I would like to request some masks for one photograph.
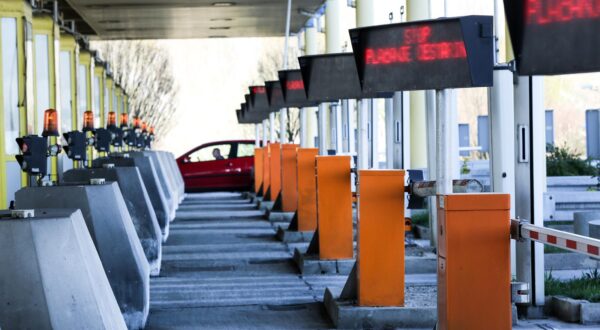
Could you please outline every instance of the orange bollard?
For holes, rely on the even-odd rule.
[[[512,325],[510,279],[510,194],[452,194],[438,197],[438,330],[495,330],[511,329]]]
[[[270,156],[269,158],[270,150],[270,146],[268,145],[264,147],[263,148],[263,198],[265,201],[270,200]]]
[[[350,156],[316,156],[316,164],[317,208],[319,251],[319,257],[321,260],[332,259],[349,259],[353,258],[353,232],[352,209],[351,172],[351,160]]]
[[[405,172],[400,170],[360,170],[359,175],[359,189],[358,254],[357,259],[358,301],[359,306],[384,307],[399,307],[404,306],[405,273],[404,251],[405,253],[404,186]]]
[[[255,148],[254,155],[254,189],[257,196],[263,194],[262,190],[263,178],[263,148]]]
[[[316,190],[315,168],[316,164],[316,158],[318,154],[318,148],[299,148],[297,151],[297,178],[298,200],[298,210],[297,219],[298,231],[314,231],[317,227],[317,213]]]
[[[275,202],[279,195],[281,191],[281,143],[271,143],[269,146],[270,150],[269,154],[270,160],[270,201]]]
[[[294,144],[283,144],[281,150],[281,190],[282,212],[295,212],[297,209],[298,196],[297,189],[297,167],[296,162],[298,145]]]

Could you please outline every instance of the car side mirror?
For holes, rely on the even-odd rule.
[[[190,163],[191,161],[192,160],[188,157],[186,157],[182,159],[183,163]]]

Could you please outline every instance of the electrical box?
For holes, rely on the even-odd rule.
[[[500,330],[511,329],[512,323],[511,307],[510,236],[510,194],[453,194],[438,196],[438,329],[443,330]]]

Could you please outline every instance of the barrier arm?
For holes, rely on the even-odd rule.
[[[511,238],[521,241],[528,240],[553,246],[592,257],[596,258],[600,257],[600,240],[567,232],[533,225],[521,219],[513,219],[511,222]]]

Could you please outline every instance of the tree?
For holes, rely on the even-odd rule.
[[[278,80],[278,71],[283,69],[284,65],[283,60],[283,50],[278,43],[277,48],[269,49],[265,52],[265,54],[258,63],[258,77],[252,81],[251,85],[262,85],[265,81]],[[300,124],[299,116],[300,112],[299,109],[295,108],[286,108],[287,123],[286,130],[288,141],[293,142],[299,140]],[[297,59],[299,55],[299,51],[297,47],[291,45],[288,49],[288,69],[298,69],[298,64]],[[278,129],[279,123],[279,113],[276,113],[276,126]]]
[[[156,127],[157,140],[171,129],[176,108],[177,87],[172,69],[168,52],[154,41],[150,40],[117,40],[115,41],[92,41],[92,48],[99,51],[103,59],[110,63],[110,67],[113,74],[113,78],[124,90],[128,96],[130,116],[139,116],[150,125]]]

